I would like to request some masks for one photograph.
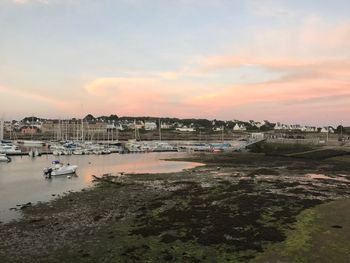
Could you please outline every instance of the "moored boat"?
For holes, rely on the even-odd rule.
[[[11,158],[10,158],[5,154],[0,154],[0,162],[10,162],[11,160]]]
[[[22,144],[24,146],[38,146],[38,147],[46,145],[44,144],[46,143],[42,141],[28,140],[24,140],[20,141],[17,141],[18,144]]]
[[[9,154],[20,154],[21,152],[22,151],[18,148],[19,147],[11,144],[0,144],[0,153]]]
[[[48,176],[50,178],[51,176],[64,175],[74,174],[78,168],[78,166],[77,165],[73,165],[67,164],[65,165],[61,163],[58,161],[54,161],[52,166],[44,169],[44,175]]]

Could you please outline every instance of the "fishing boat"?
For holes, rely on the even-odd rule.
[[[73,165],[67,164],[65,165],[61,163],[58,161],[53,161],[52,166],[44,169],[44,175],[48,176],[49,178],[52,176],[65,175],[74,174],[78,168],[78,166],[77,165]]]
[[[0,162],[10,162],[11,160],[11,158],[10,158],[5,154],[0,154]]]

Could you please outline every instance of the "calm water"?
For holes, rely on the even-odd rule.
[[[126,172],[129,173],[156,173],[175,172],[194,167],[200,164],[195,163],[171,161],[164,161],[159,159],[183,157],[186,153],[149,153],[145,154],[128,154],[122,155],[118,154],[102,155],[63,156],[59,157],[48,155],[32,158],[26,156],[20,157],[12,157],[12,163],[0,163],[0,221],[7,222],[20,217],[20,213],[8,210],[17,205],[29,202],[47,201],[52,199],[54,193],[55,195],[70,191],[77,191],[92,185],[92,179],[91,175],[100,175],[106,173]],[[74,176],[69,179],[65,176],[60,176],[54,177],[50,180],[44,178],[43,173],[43,169],[51,164],[52,161],[57,159],[64,163],[75,164],[79,166],[76,177]]]

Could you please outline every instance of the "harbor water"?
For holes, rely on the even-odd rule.
[[[20,156],[12,157],[12,162],[8,163],[0,163],[0,221],[4,223],[8,222],[21,216],[19,211],[20,206],[29,202],[33,204],[40,201],[48,201],[70,191],[77,191],[92,186],[92,175],[99,176],[106,173],[116,173],[120,172],[131,173],[162,173],[175,172],[201,165],[197,163],[173,161],[165,161],[161,159],[184,157],[186,153],[175,153],[158,153],[134,154],[86,155],[56,156],[48,155],[32,158],[28,156]],[[79,166],[76,176],[72,176],[70,179],[65,176],[53,176],[52,179],[46,179],[43,175],[43,169],[51,165],[53,160],[58,160],[63,163],[75,164]]]

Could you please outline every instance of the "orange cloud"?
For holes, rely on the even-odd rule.
[[[151,86],[157,85],[157,81],[153,79],[149,78],[98,78],[87,84],[85,88],[90,94],[99,95],[105,95],[106,93],[122,91],[126,89],[134,90],[134,89],[150,87]]]
[[[89,105],[93,105],[94,111],[99,111],[100,105],[103,104],[105,112],[121,112],[125,115],[148,115],[163,116],[167,115],[178,116],[190,116],[190,114],[195,114],[195,109],[190,106],[184,101],[195,92],[200,92],[196,87],[192,87],[180,85],[170,82],[165,82],[161,79],[149,78],[100,78],[92,81],[85,86],[85,90],[91,95]],[[94,107],[92,100],[96,106]]]

